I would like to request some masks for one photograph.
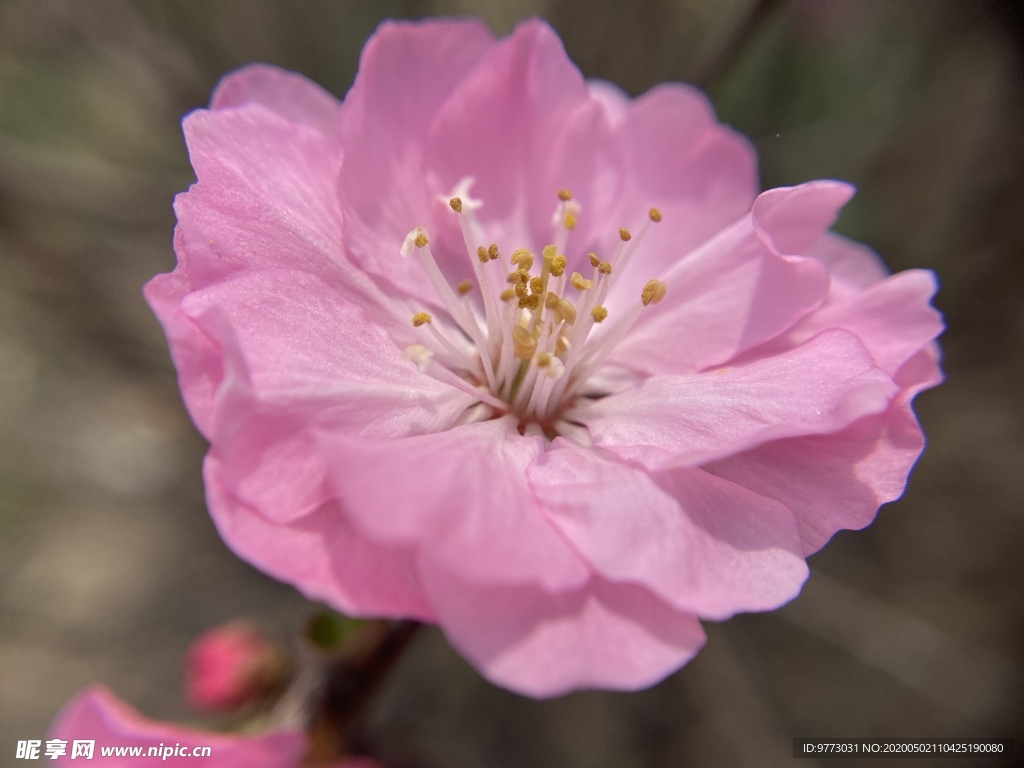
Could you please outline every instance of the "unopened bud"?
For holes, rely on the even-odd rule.
[[[194,641],[188,651],[186,663],[186,694],[189,702],[196,710],[213,711],[233,711],[267,696],[279,688],[284,681],[286,664],[281,653],[259,628],[249,622],[237,621],[213,628]]]

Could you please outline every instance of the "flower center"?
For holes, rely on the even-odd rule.
[[[438,323],[424,310],[413,315],[412,324],[424,332],[424,342],[407,347],[403,356],[415,362],[423,372],[461,388],[490,409],[484,418],[512,413],[520,418],[520,431],[525,434],[572,435],[583,428],[563,418],[567,407],[585,392],[586,382],[633,326],[644,307],[661,301],[668,287],[664,281],[650,280],[642,290],[639,303],[612,319],[604,303],[611,287],[630,261],[652,223],[660,222],[663,214],[654,207],[635,238],[626,228],[619,229],[619,241],[614,253],[607,261],[589,252],[590,276],[575,271],[566,275],[568,260],[564,253],[569,232],[577,226],[581,210],[569,190],[560,190],[553,220],[554,242],[543,247],[540,259],[527,248],[518,249],[507,259],[494,242],[489,244],[474,213],[482,204],[465,194],[472,180],[463,180],[447,203],[458,218],[482,298],[482,312],[467,298],[474,285],[466,279],[453,290],[439,268],[430,249],[428,232],[420,226],[409,233],[401,250],[403,257],[417,255],[452,323]],[[608,322],[605,333],[592,335],[595,325]]]

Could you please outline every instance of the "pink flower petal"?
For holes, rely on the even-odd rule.
[[[721,207],[731,217],[718,222],[719,227],[748,209],[757,193],[756,155],[749,140],[717,122],[714,111],[706,96],[691,86],[672,83],[655,87],[633,102],[623,123],[620,134],[626,145],[637,192],[651,195],[650,205],[666,206],[679,199],[691,199],[708,208]]]
[[[599,101],[612,125],[617,127],[625,118],[630,108],[631,99],[619,86],[609,81],[593,78],[587,80],[587,85],[591,95]]]
[[[894,380],[901,389],[912,396],[922,391],[938,385],[944,380],[944,376],[939,365],[941,355],[937,343],[932,342],[908,361],[904,363],[896,373]]]
[[[318,131],[291,122],[258,105],[216,112],[196,110],[183,123],[191,160],[200,182],[175,200],[175,208],[184,239],[184,252],[178,251],[191,287],[201,287],[234,271],[283,267],[305,270],[336,281],[351,283],[357,280],[368,291],[370,282],[349,270],[342,254],[341,215],[336,199],[335,185],[341,159],[331,140]]]
[[[389,281],[406,294],[431,304],[437,301],[415,259],[403,260],[396,257],[407,233],[417,226],[429,226],[438,205],[435,195],[450,193],[458,178],[445,187],[429,187],[424,177],[423,160],[424,142],[436,115],[455,88],[494,41],[488,29],[477,20],[450,20],[419,23],[385,22],[364,49],[355,83],[344,101],[340,126],[343,146],[357,149],[346,156],[344,174],[339,178],[338,195],[346,216],[345,244],[358,263]],[[439,249],[436,258],[446,270],[467,259],[462,247],[453,254]],[[450,214],[445,220],[457,231],[457,223]]]
[[[644,284],[652,278],[662,278],[688,253],[748,212],[758,190],[756,155],[748,140],[718,122],[707,98],[694,88],[680,84],[664,84],[654,88],[631,103],[616,136],[625,148],[628,186],[617,191],[620,206],[613,220],[601,222],[613,239],[598,245],[598,252],[608,256],[617,245],[616,234],[621,225],[635,232],[646,222],[649,208],[658,207],[664,220],[650,229],[624,274],[617,276],[618,285],[609,298],[610,308],[635,304]]]
[[[303,124],[318,130],[328,137],[337,138],[339,113],[341,105],[334,97],[315,83],[300,75],[265,64],[253,64],[235,71],[223,78],[217,86],[211,99],[210,110],[220,110],[252,103],[260,104],[292,122]]]
[[[795,597],[808,573],[793,515],[784,506],[695,468],[677,468],[653,475],[622,463],[609,453],[580,447],[560,439],[555,446],[531,465],[528,473],[534,492],[555,524],[602,576],[610,581],[640,584],[680,610],[720,621],[738,612],[773,609]]]
[[[346,439],[337,434],[323,435],[324,452],[329,456],[335,491],[353,522],[371,538],[394,545],[417,546],[421,553],[446,563],[464,578],[491,584],[522,583],[539,585],[552,591],[577,587],[589,577],[589,569],[551,526],[532,497],[525,476],[526,465],[544,450],[544,439],[519,436],[514,418],[507,417],[457,427],[438,434],[383,441]]]
[[[750,448],[767,441],[790,436],[835,432],[861,417],[884,410],[897,390],[891,379],[875,366],[865,348],[853,334],[845,331],[827,331],[792,351],[759,361],[700,374],[652,377],[632,388],[576,409],[572,416],[588,426],[596,444],[606,446],[620,456],[656,468],[671,464],[695,465]]]
[[[536,587],[496,587],[458,579],[447,562],[432,560],[424,565],[425,583],[448,639],[493,682],[523,695],[546,698],[585,688],[636,690],[650,686],[689,661],[706,641],[697,618],[667,606],[641,587],[611,583],[598,579],[575,591],[553,594]]]
[[[754,204],[754,211],[696,250],[686,255],[674,252],[680,261],[660,277],[668,283],[668,293],[663,301],[644,310],[632,334],[615,350],[611,362],[650,374],[687,373],[723,363],[786,330],[825,299],[830,281],[823,265],[815,259],[788,257],[776,247],[780,241],[787,245],[811,243],[815,231],[819,238],[833,221],[850,188],[831,182],[819,182],[763,193]],[[620,306],[638,304],[640,287],[651,275],[644,273],[638,285],[625,281],[616,295]],[[794,207],[807,206],[809,214],[788,213]],[[631,284],[635,294],[622,296]],[[665,253],[674,253],[671,247],[665,246]]]
[[[299,732],[277,732],[255,737],[246,737],[189,729],[144,718],[102,686],[94,686],[82,692],[64,707],[51,728],[48,738],[66,740],[66,754],[51,761],[51,765],[67,768],[85,764],[99,768],[142,768],[146,766],[190,766],[215,768],[297,768],[306,750],[306,736]],[[149,748],[158,746],[173,747],[179,744],[184,747],[211,747],[211,756],[126,757],[101,756],[101,747],[142,747],[145,754]],[[92,759],[72,758],[73,743],[75,739],[96,741]]]
[[[340,214],[334,192],[334,177],[340,157],[321,133],[286,121],[257,104],[223,112],[196,111],[185,120],[185,131],[200,181],[175,201],[179,222],[174,235],[178,266],[174,273],[155,277],[144,289],[148,300],[167,330],[185,401],[200,430],[209,438],[212,428],[213,398],[223,373],[218,349],[191,320],[180,314],[180,303],[188,293],[239,273],[270,268],[304,268],[343,290],[350,299],[381,302],[369,280],[347,268],[340,254]]]
[[[906,363],[897,378],[907,378],[906,387],[885,412],[864,417],[838,433],[779,440],[708,465],[707,470],[784,503],[796,517],[806,556],[818,551],[839,529],[861,529],[873,521],[881,505],[895,500],[903,494],[909,473],[924,448],[924,436],[910,406],[911,399],[919,390],[936,385],[941,379],[933,354],[926,349]]]
[[[217,389],[224,375],[219,346],[210,340],[180,309],[180,303],[190,290],[182,270],[171,273],[157,275],[146,284],[144,291],[146,300],[158,318],[165,331],[178,375],[179,386],[189,412],[199,431],[208,439],[212,434],[215,408],[214,401]]]
[[[877,281],[863,291],[855,292],[834,287],[827,302],[816,312],[804,318],[779,342],[786,346],[798,344],[829,328],[844,328],[856,333],[871,353],[877,365],[892,375],[910,358],[940,334],[944,327],[941,315],[929,304],[937,289],[935,274],[922,270],[910,270]],[[893,328],[900,328],[900,333],[893,333]]]
[[[276,524],[235,496],[230,486],[221,480],[220,460],[211,453],[203,464],[209,510],[222,537],[237,555],[269,575],[295,585],[308,599],[325,602],[351,615],[416,618],[429,621],[435,618],[423,594],[413,564],[413,555],[408,549],[377,543],[354,529],[337,503],[331,502],[290,525]]]
[[[245,274],[190,294],[181,301],[181,310],[207,338],[219,343],[214,358],[231,374],[218,384],[216,412],[209,435],[215,452],[222,457],[222,478],[233,485],[236,494],[272,520],[285,522],[308,513],[330,498],[323,459],[313,435],[313,429],[336,430],[344,433],[392,437],[441,431],[449,427],[472,401],[456,389],[421,374],[403,358],[392,340],[366,314],[318,277],[302,272],[280,270]]]
[[[825,263],[834,282],[839,281],[855,287],[864,288],[886,277],[890,273],[878,254],[863,244],[857,243],[834,233],[828,232],[813,246],[809,249],[808,254]]]
[[[817,244],[827,229],[834,223],[839,211],[854,194],[854,188],[845,182],[831,181],[815,181],[792,187],[784,187],[770,190],[759,195],[752,208],[752,217],[755,231],[773,251],[783,254],[802,255]]]
[[[558,189],[575,180],[553,181],[563,170],[572,170],[575,179],[589,172],[561,161],[555,149],[568,125],[579,119],[578,110],[594,110],[583,119],[595,126],[604,126],[604,139],[610,138],[610,126],[598,102],[592,100],[582,75],[566,56],[560,40],[546,24],[535,20],[522,23],[509,38],[496,42],[445,103],[434,120],[425,155],[427,173],[436,175],[439,190],[450,189],[463,177],[475,177],[474,196],[486,202],[479,215],[491,238],[507,251],[520,247],[539,248],[553,237],[551,222]],[[610,145],[597,135],[573,150],[584,153],[588,147],[596,151],[595,161],[606,167],[611,161],[602,154]],[[574,194],[584,195],[589,190],[573,190]],[[584,208],[592,201],[581,199]]]

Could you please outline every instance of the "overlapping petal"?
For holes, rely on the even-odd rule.
[[[878,366],[892,375],[907,361],[937,337],[944,327],[941,316],[930,303],[937,289],[934,273],[923,270],[909,270],[880,280],[861,290],[846,288],[841,281],[834,281],[827,301],[818,311],[801,319],[788,333],[768,348],[775,351],[799,344],[824,330],[835,328],[846,329],[856,334],[869,350]],[[900,333],[894,334],[892,328],[900,328]]]
[[[807,573],[796,525],[789,508],[696,468],[678,467],[654,474],[625,464],[606,451],[585,449],[561,439],[527,471],[533,490],[560,531],[574,544],[603,577],[615,582],[641,584],[674,607],[706,618],[723,619],[739,611],[767,610],[790,600],[799,590]]]
[[[778,440],[712,463],[706,467],[709,471],[785,504],[797,520],[805,554],[809,555],[821,548],[837,530],[862,528],[872,522],[881,505],[899,498],[904,491],[910,471],[924,448],[924,436],[910,405],[914,396],[921,390],[938,384],[942,378],[933,352],[927,348],[918,353],[897,372],[896,380],[903,388],[884,412],[865,417],[838,432]]]
[[[898,388],[884,372],[877,368],[861,342],[849,331],[831,330],[784,354],[749,363],[686,376],[654,376],[633,387],[577,409],[572,416],[588,426],[595,443],[608,448],[622,458],[638,461],[653,469],[674,465],[698,465],[784,437],[835,432],[861,417],[884,410]]]
[[[407,233],[417,226],[430,226],[439,203],[435,197],[451,190],[425,177],[424,160],[426,138],[442,105],[493,44],[493,37],[484,25],[471,19],[417,23],[385,22],[363,51],[358,76],[343,105],[340,133],[344,146],[359,148],[346,157],[345,173],[337,178],[337,194],[346,216],[345,241],[347,251],[364,268],[384,277],[398,290],[432,305],[437,301],[414,261],[404,262],[395,258]],[[436,257],[449,269],[455,268],[456,255],[465,256],[460,248],[455,254],[441,248]]]
[[[175,200],[175,209],[186,245],[179,258],[192,288],[203,287],[233,272],[272,268],[303,269],[343,286],[357,282],[365,287],[370,282],[350,269],[342,247],[341,213],[335,197],[335,184],[342,160],[334,142],[318,130],[289,121],[261,105],[252,103],[242,108],[218,111],[197,110],[185,118],[183,126],[193,167],[199,182]]]
[[[288,120],[314,128],[331,138],[338,139],[340,103],[326,91],[303,76],[265,64],[254,64],[239,69],[221,80],[211,98],[210,109],[215,110],[227,109],[253,103],[262,105]]]
[[[567,186],[571,180],[561,181],[559,186],[550,186],[550,177],[569,170],[579,179],[579,168],[569,169],[556,148],[565,147],[564,136],[581,119],[598,129],[609,126],[580,73],[565,54],[560,40],[546,24],[534,20],[518,26],[511,36],[494,44],[440,109],[435,117],[426,147],[427,173],[435,174],[442,189],[450,189],[467,175],[476,179],[472,195],[487,202],[479,214],[502,248],[530,247],[537,248],[550,240],[554,190]],[[593,164],[608,165],[603,150],[611,149],[606,135],[586,135],[576,151],[594,150]],[[591,204],[591,184],[578,191],[584,206]]]
[[[304,271],[253,271],[190,294],[181,301],[180,310],[209,339],[218,342],[220,361],[226,375],[219,385],[212,430],[223,479],[233,485],[235,493],[272,519],[283,523],[315,508],[331,496],[325,485],[324,461],[313,435],[313,429],[334,430],[348,434],[394,437],[442,431],[450,427],[470,402],[465,394],[419,374],[401,358],[399,349],[377,324],[321,279]]]
[[[649,206],[658,207],[664,215],[662,223],[652,228],[636,254],[628,274],[620,276],[625,293],[635,297],[646,279],[661,277],[686,254],[747,213],[758,191],[756,155],[748,140],[718,122],[708,99],[696,89],[682,84],[660,84],[632,102],[619,122],[616,137],[624,150],[628,186],[618,192],[620,206],[606,226],[613,238],[619,225],[637,231],[645,220]],[[605,253],[615,242],[604,243]]]
[[[525,695],[544,698],[583,688],[634,690],[656,683],[691,659],[706,641],[697,617],[671,607],[640,586],[614,583],[597,578],[575,590],[552,593],[535,586],[490,586],[459,579],[448,564],[429,560],[422,565],[425,583],[447,637],[493,682]]]
[[[760,196],[749,213],[696,250],[685,254],[666,246],[661,252],[667,260],[674,253],[676,263],[660,276],[668,283],[671,299],[645,309],[631,335],[616,349],[611,361],[650,374],[687,373],[723,363],[781,333],[824,302],[829,288],[828,271],[818,259],[800,257],[825,233],[852,192],[850,186],[833,182],[815,182],[797,187],[773,190]],[[616,295],[621,304],[637,304],[643,280],[622,283]]]
[[[334,489],[355,524],[375,539],[418,548],[422,555],[442,563],[468,581],[485,584],[534,584],[551,591],[576,588],[589,578],[590,570],[549,523],[532,497],[526,478],[526,467],[546,449],[543,437],[521,437],[512,417],[459,426],[442,433],[391,440],[356,440],[335,434],[323,435],[324,450],[334,471]]]
[[[337,502],[328,502],[297,520],[286,524],[272,522],[234,494],[230,485],[222,481],[218,458],[211,452],[204,464],[204,478],[209,509],[220,535],[237,555],[269,575],[293,584],[311,600],[324,602],[354,616],[405,617],[434,621],[434,613],[423,592],[412,551],[407,547],[383,544],[364,535],[354,528]]]

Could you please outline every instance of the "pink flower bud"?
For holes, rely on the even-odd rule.
[[[194,641],[188,652],[186,667],[186,693],[189,703],[198,710],[233,711],[265,695],[279,683],[283,668],[283,660],[278,650],[258,627],[246,622],[232,622],[211,629]]]

